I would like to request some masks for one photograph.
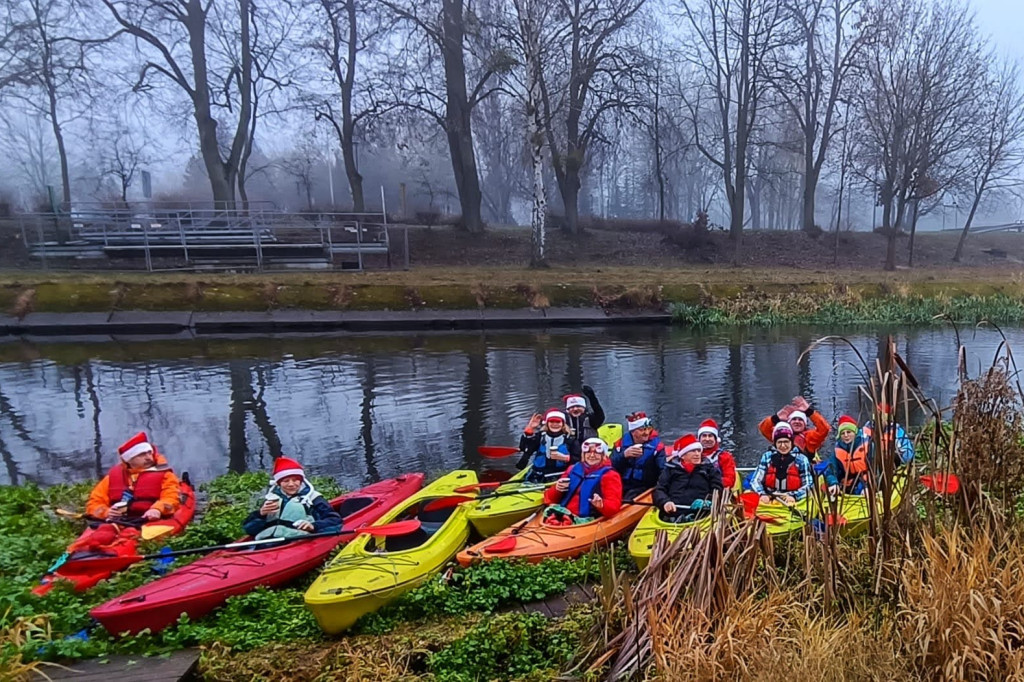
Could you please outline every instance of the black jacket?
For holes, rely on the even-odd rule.
[[[659,478],[653,494],[653,503],[661,509],[669,500],[679,506],[688,506],[698,499],[710,499],[714,491],[723,491],[722,475],[718,468],[709,462],[704,461],[696,466],[692,473],[688,473],[676,459],[665,466]]]
[[[588,400],[590,408],[577,418],[567,414],[567,421],[574,434],[577,441],[581,443],[588,438],[597,437],[597,429],[604,424],[605,414],[592,388],[584,386],[582,391]]]
[[[540,447],[542,436],[544,432],[542,427],[531,435],[521,434],[519,449],[523,453],[517,463],[517,468],[521,470],[532,465],[533,458]],[[567,463],[558,463],[548,459],[548,466],[542,471],[530,472],[539,476],[566,470],[570,465],[581,460],[581,443],[575,437],[566,435],[565,443],[571,461]]]

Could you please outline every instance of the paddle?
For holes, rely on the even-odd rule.
[[[755,513],[760,503],[760,494],[752,491],[742,493],[739,497],[744,509],[744,516],[749,519],[754,518],[766,523],[779,524],[783,522],[779,519],[772,516]],[[800,517],[802,521],[806,522],[807,520],[802,514],[793,508],[783,504],[790,512]]]
[[[919,479],[923,486],[939,494],[952,495],[956,494],[960,488],[960,483],[958,477],[954,474],[946,474],[939,473],[923,475]]]
[[[517,536],[522,529],[540,513],[540,509],[529,516],[524,520],[512,528],[509,535],[497,541],[482,548],[482,551],[493,553],[506,553],[514,550],[517,545]]]
[[[317,538],[367,534],[377,537],[389,537],[405,535],[416,531],[421,527],[421,523],[417,518],[376,526],[368,526],[352,531],[338,531],[308,534],[299,536],[280,538],[272,538],[223,544],[144,555],[131,555],[80,559],[66,561],[63,566],[65,574],[80,571],[117,571],[139,561],[208,553],[219,550],[230,550],[268,545],[280,545]]]
[[[488,458],[502,458],[521,453],[519,447],[504,446],[494,446],[484,445],[477,448],[478,453],[483,457]]]

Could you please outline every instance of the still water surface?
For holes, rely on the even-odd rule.
[[[674,439],[709,416],[717,420],[740,465],[752,465],[766,444],[756,430],[757,421],[799,393],[807,396],[833,423],[844,411],[858,416],[859,361],[845,342],[825,342],[797,364],[801,351],[833,330],[812,327],[698,332],[662,326],[614,327],[509,333],[449,333],[127,341],[30,342],[10,340],[0,344],[0,483],[61,483],[96,478],[117,461],[116,447],[137,430],[146,430],[179,472],[187,470],[198,483],[229,471],[265,470],[280,452],[299,458],[310,472],[335,476],[348,488],[415,469],[434,474],[460,467],[477,469],[511,467],[510,460],[480,460],[478,444],[513,445],[530,414],[557,404],[562,395],[587,383],[596,390],[610,421],[621,421],[629,411],[646,410],[664,436]],[[944,406],[956,392],[956,338],[950,328],[845,330],[845,335],[872,364],[882,335],[893,332],[900,350],[927,391]],[[989,364],[1002,337],[992,330],[970,330],[963,336],[972,373]],[[1024,329],[1005,332],[1014,348],[1024,347]]]

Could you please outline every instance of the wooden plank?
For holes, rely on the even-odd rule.
[[[155,656],[151,657],[139,656],[113,656],[106,659],[77,661],[66,664],[67,669],[45,666],[40,671],[53,681],[73,680],[75,682],[107,682],[113,679],[131,680],[131,682],[180,682],[192,679],[198,667],[199,655],[198,649],[187,649],[171,653],[168,657]],[[33,679],[40,680],[47,679],[39,674]]]

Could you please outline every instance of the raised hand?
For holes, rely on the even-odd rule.
[[[781,421],[787,421],[789,416],[796,408],[791,405],[787,405],[783,407],[776,413]]]
[[[529,420],[525,430],[531,431],[535,431],[540,427],[543,422],[543,417],[541,414],[535,413]]]
[[[806,412],[810,407],[809,402],[802,396],[795,396],[793,399],[791,404],[797,409],[801,411]]]

